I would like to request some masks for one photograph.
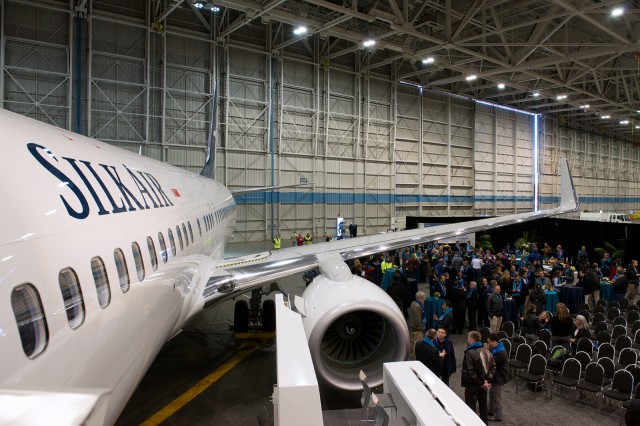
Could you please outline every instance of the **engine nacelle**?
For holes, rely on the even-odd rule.
[[[394,301],[379,287],[364,278],[353,275],[349,281],[333,281],[319,274],[304,292],[306,315],[303,320],[310,351],[318,378],[325,383],[339,389],[354,391],[363,389],[358,377],[360,369],[367,373],[369,386],[374,387],[382,384],[383,374],[383,363],[406,360],[409,347],[409,332],[404,316]]]

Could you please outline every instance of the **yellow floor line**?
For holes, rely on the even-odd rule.
[[[141,426],[155,426],[160,424],[183,407],[213,384],[234,367],[249,356],[256,349],[251,349],[242,352],[230,359],[217,369],[188,390],[176,399],[141,424]]]

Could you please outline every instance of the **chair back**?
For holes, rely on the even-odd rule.
[[[514,334],[514,331],[515,327],[513,322],[509,321],[506,321],[502,323],[501,330],[507,333],[508,338],[512,338]]]
[[[524,363],[527,364],[530,362],[532,355],[532,347],[525,343],[523,343],[518,346],[516,353],[515,359]]]
[[[528,373],[535,375],[544,376],[546,368],[546,364],[547,362],[545,357],[539,354],[535,354],[530,360],[528,369]]]
[[[610,343],[612,338],[611,334],[607,331],[603,330],[596,333],[596,340],[598,343],[600,345],[604,343]]]
[[[509,358],[511,357],[511,341],[508,339],[504,338],[499,340],[501,341],[499,342],[503,343],[504,346]]]
[[[621,315],[620,310],[616,307],[609,307],[609,308],[607,311],[607,320],[612,321]]]
[[[545,329],[541,329],[539,333],[539,339],[545,342],[548,348],[549,347],[551,343],[551,338],[552,336],[550,330]]]
[[[579,312],[579,314],[583,314],[580,312],[585,311],[589,311],[590,308],[588,304],[587,303],[583,303],[579,305],[577,309]]]
[[[587,322],[590,322],[590,317],[591,315],[588,310],[582,310],[578,312],[578,314],[584,316]]]
[[[640,320],[637,320],[632,323],[631,331],[631,335],[635,335],[635,334],[639,329],[640,331]]]
[[[606,307],[608,302],[607,301],[607,300],[600,298],[596,303],[596,307],[599,306],[604,306]]]
[[[606,306],[604,305],[598,305],[594,307],[594,314],[600,313],[601,314],[606,314],[607,310]]]
[[[606,317],[603,312],[595,312],[593,316],[592,323],[595,324],[600,322],[604,322],[606,321]]]
[[[635,310],[628,310],[626,320],[627,320],[627,324],[631,324],[633,325],[636,321],[640,320],[640,312],[639,312]]]
[[[581,351],[585,352],[591,356],[593,353],[593,343],[590,339],[586,338],[582,338],[577,342],[576,349],[577,352]]]
[[[575,380],[579,380],[580,378],[582,367],[580,361],[574,358],[568,358],[564,363],[561,375],[561,377]]]
[[[532,353],[534,354],[538,354],[542,355],[546,358],[548,353],[548,349],[546,344],[545,342],[541,340],[536,340],[538,341],[533,342],[531,346],[532,348]]]
[[[627,309],[627,311],[640,311],[640,306],[636,305],[629,305]]]
[[[508,339],[509,336],[508,336],[506,332],[501,330],[501,331],[498,332],[497,335],[500,340],[504,339]]]
[[[591,357],[588,353],[581,351],[580,351],[576,353],[575,358],[576,359],[580,362],[582,368],[586,368],[586,367],[591,361]]]
[[[377,404],[379,403],[377,396],[375,394],[371,394],[371,399],[374,404],[376,409],[376,413],[375,424],[377,426],[387,426],[389,423],[389,417],[384,408]]]
[[[625,367],[636,364],[638,360],[637,353],[631,348],[625,348],[620,351],[618,359],[618,365]]]
[[[625,327],[626,329],[627,322],[626,318],[622,316],[621,316],[614,319],[613,322],[614,327],[618,325],[621,325]]]
[[[620,335],[615,341],[615,343],[614,347],[616,351],[616,353],[620,353],[624,348],[631,348],[632,346],[632,342],[631,338],[625,335]]]
[[[636,330],[634,334],[634,338],[633,343],[637,345],[640,345],[640,329],[638,330]]]
[[[625,369],[631,373],[634,379],[634,384],[636,384],[640,386],[640,366],[634,365],[628,365]]]
[[[598,359],[605,358],[613,359],[615,356],[615,348],[609,343],[601,343],[598,348],[598,352],[597,357]]]
[[[584,381],[588,383],[597,385],[601,387],[603,386],[605,375],[605,371],[602,365],[593,362],[588,364],[585,370]]]
[[[616,390],[624,394],[628,394],[630,400],[633,387],[633,375],[629,371],[625,370],[619,370],[614,373],[613,380],[611,387]]]
[[[615,341],[618,337],[626,335],[626,326],[618,324],[613,327],[612,336],[612,340]]]
[[[629,300],[626,298],[624,298],[619,301],[619,308],[622,310],[626,310],[630,304]]]
[[[602,366],[604,370],[605,378],[610,379],[612,379],[615,371],[615,366],[613,360],[610,358],[599,358],[598,360],[598,364]]]
[[[610,308],[614,307],[619,309],[620,307],[620,303],[617,301],[612,301],[607,304],[608,308]]]

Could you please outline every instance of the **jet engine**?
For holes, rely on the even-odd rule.
[[[318,378],[324,383],[339,389],[353,391],[363,389],[358,377],[360,369],[367,373],[369,386],[374,387],[382,384],[383,374],[383,363],[406,360],[409,347],[409,334],[407,325],[402,313],[394,301],[379,287],[367,280],[344,270],[344,261],[337,267],[343,271],[335,274],[335,263],[333,273],[329,273],[321,267],[321,275],[317,276],[303,294],[305,315],[303,322],[311,354]]]

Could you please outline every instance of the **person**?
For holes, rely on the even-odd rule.
[[[525,313],[522,322],[521,335],[524,335],[527,343],[530,344],[535,341],[539,340],[539,332],[543,327],[542,323],[540,319],[537,314],[537,308],[534,304],[528,304],[525,309]]]
[[[551,290],[551,280],[545,276],[545,274],[544,269],[540,269],[537,274],[538,274],[536,281],[536,282],[540,284],[543,290]]]
[[[276,234],[273,239],[273,244],[274,250],[279,250],[281,247],[281,240],[278,234]]]
[[[546,304],[546,296],[542,286],[538,280],[536,280],[533,289],[530,293],[529,298],[529,303],[535,305],[537,312],[542,312]],[[526,313],[525,316],[526,318]]]
[[[316,269],[312,269],[308,271],[306,271],[303,275],[303,279],[305,282],[305,286],[309,286],[315,277],[319,275],[319,273]]]
[[[487,310],[490,320],[490,326],[491,332],[496,333],[499,331],[502,323],[502,319],[504,312],[504,303],[502,297],[500,293],[500,288],[496,283],[493,288],[493,294],[489,296],[487,303]]]
[[[593,309],[600,298],[600,284],[601,280],[598,274],[597,269],[598,268],[597,264],[593,264],[590,269],[585,272],[584,280],[587,285],[591,290],[590,297],[587,297],[585,289],[585,303],[589,303],[590,310],[594,310]]]
[[[297,232],[293,232],[291,236],[292,243],[292,247],[296,247],[297,245],[298,234]]]
[[[348,228],[350,236],[350,238],[354,238],[355,237],[354,226],[353,222],[351,222]]]
[[[452,285],[448,292],[453,310],[453,324],[452,333],[463,334],[466,314],[466,301],[467,291],[464,280],[462,276],[462,271],[458,271],[458,277],[454,280]]]
[[[443,300],[442,306],[443,312],[439,315],[433,315],[433,318],[436,322],[436,326],[445,330],[448,338],[451,334],[453,326],[453,314],[452,303],[447,300]]]
[[[630,405],[627,409],[625,415],[625,420],[626,426],[640,426],[640,386],[636,385],[636,390],[634,398],[631,401]]]
[[[301,233],[298,233],[296,243],[297,241],[297,246],[302,246],[304,242],[304,238]]]
[[[578,261],[580,262],[587,263],[588,265],[589,261],[588,256],[588,252],[585,246],[586,245],[582,245],[580,250],[578,252]]]
[[[575,329],[572,334],[570,340],[573,355],[576,353],[577,342],[583,338],[591,338],[591,333],[589,329],[589,325],[586,319],[583,315],[577,315],[575,319]]]
[[[572,332],[573,322],[567,307],[564,303],[558,303],[556,306],[556,315],[554,315],[551,321],[551,326],[552,338],[551,342],[552,346],[561,345],[570,351],[570,337]]]
[[[625,296],[627,292],[628,288],[628,280],[624,270],[622,267],[619,267],[616,274],[614,275],[613,280],[614,300],[618,301],[622,300]]]
[[[637,260],[632,260],[628,267],[626,271],[627,282],[628,282],[627,288],[627,292],[626,296],[631,305],[633,303],[637,294],[638,284],[639,284],[640,272],[638,269],[638,264]]]
[[[436,337],[434,344],[439,353],[443,354],[441,370],[440,371],[439,376],[444,384],[449,385],[449,379],[452,374],[456,372],[456,362],[454,348],[452,342],[448,339],[446,330],[442,328],[438,328]]]
[[[474,256],[471,261],[471,265],[473,269],[474,277],[475,282],[479,282],[482,278],[483,277],[482,270],[483,263],[482,259],[478,256]]]
[[[435,289],[435,293],[439,293],[440,297],[447,297],[447,290],[446,275],[443,274],[438,276],[440,278],[439,279],[436,284]]]
[[[500,277],[498,281],[498,283],[501,289],[501,293],[506,295],[507,294],[511,294],[512,290],[512,281],[510,271],[505,270]]]
[[[409,308],[408,323],[409,329],[411,333],[410,351],[409,360],[415,360],[415,343],[423,338],[423,337],[426,326],[426,314],[425,307],[426,295],[423,291],[418,291],[415,296],[415,300],[411,304]]]
[[[404,300],[404,292],[405,290],[403,285],[402,274],[399,270],[395,270],[393,278],[391,284],[387,290],[387,294],[391,297],[398,306],[400,311],[404,312],[403,308]]]
[[[478,289],[478,309],[477,322],[480,327],[485,326],[489,326],[490,323],[489,320],[487,308],[487,304],[490,291],[489,292],[488,282],[486,278],[482,278],[479,284]]]
[[[477,404],[480,418],[486,424],[488,424],[488,392],[490,388],[490,383],[496,371],[496,365],[490,351],[482,345],[480,332],[473,331],[468,333],[467,340],[468,346],[465,351],[462,365],[461,386],[465,388],[465,402],[475,413]]]
[[[608,252],[604,252],[602,260],[601,258],[600,267],[601,271],[603,275],[603,277],[609,278],[610,277],[611,267],[611,262],[610,255]]]
[[[509,356],[503,344],[500,340],[497,334],[491,333],[488,339],[488,348],[493,356],[494,361],[496,366],[496,370],[494,375],[490,382],[489,401],[488,413],[489,417],[489,421],[494,421],[498,422],[502,421],[502,391],[503,387],[510,379],[509,360]]]
[[[513,286],[512,297],[515,303],[516,308],[519,315],[523,314],[522,313],[522,308],[525,303],[525,295],[526,289],[528,285],[526,275],[526,270],[521,268],[519,279],[513,282]]]
[[[438,351],[435,346],[434,341],[436,339],[437,333],[435,329],[429,329],[422,340],[417,342],[415,348],[415,352],[416,360],[421,362],[437,376],[440,375],[442,364],[446,354],[445,351]]]
[[[471,281],[469,284],[469,289],[468,289],[465,301],[467,310],[467,314],[469,321],[469,331],[475,331],[477,327],[477,318],[478,304],[479,294],[477,290],[475,281]]]
[[[304,238],[304,244],[307,245],[312,244],[313,240],[313,237],[311,233],[307,233],[305,237]]]
[[[556,257],[560,263],[566,263],[568,260],[566,253],[566,252],[562,247],[561,245],[558,245],[556,249],[554,257]]]
[[[332,238],[330,234],[326,233],[325,238],[325,242],[332,242]]]
[[[398,268],[392,262],[390,256],[386,256],[384,261],[382,262],[381,263],[381,271],[383,275],[384,275],[387,269]]]
[[[563,272],[561,269],[557,269],[553,271],[551,281],[551,290],[558,292],[560,292],[563,282],[562,276]]]

